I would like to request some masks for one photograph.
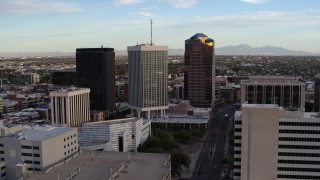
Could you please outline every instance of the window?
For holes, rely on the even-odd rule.
[[[66,141],[65,137],[64,139],[64,143]]]
[[[64,152],[64,155],[66,155],[66,152]]]
[[[38,168],[34,168],[34,171],[40,171],[42,170]]]
[[[76,134],[74,134],[74,137],[76,137]]]
[[[64,148],[66,148],[66,145],[64,145]]]
[[[22,156],[28,156],[32,157],[32,153],[22,153]]]
[[[34,157],[40,157],[40,154],[33,154]]]
[[[39,146],[33,146],[34,151],[35,150],[39,150],[40,149]]]
[[[1,176],[2,177],[6,176],[6,173],[2,173]]]
[[[69,137],[67,137],[67,140],[69,140]]]
[[[32,161],[28,160],[25,160],[24,163],[28,164],[32,164]]]
[[[0,143],[0,147],[3,147],[3,145],[4,144]]]
[[[5,161],[5,159],[3,158],[1,158],[1,161]]]
[[[28,171],[33,171],[33,168],[28,168]]]
[[[2,170],[6,168],[6,166],[2,166],[1,169]]]
[[[72,134],[71,137],[72,138],[73,138]]]
[[[0,154],[4,154],[4,151],[0,151]]]
[[[24,149],[32,149],[32,146],[22,145],[21,148]]]
[[[76,143],[76,140],[73,142]]]
[[[40,161],[34,161],[34,164],[40,164]]]
[[[134,139],[135,138],[133,133],[132,135],[132,139]]]

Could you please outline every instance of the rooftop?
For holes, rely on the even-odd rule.
[[[249,77],[249,79],[243,80],[241,80],[240,84],[278,84],[283,85],[287,84],[298,85],[304,85],[306,84],[297,80],[293,77],[283,76],[251,76],[253,77]]]
[[[24,125],[22,131],[22,132],[14,134],[10,136],[5,137],[8,138],[13,138],[18,139],[22,137],[27,139],[25,140],[40,141],[47,140],[63,134],[69,131],[71,131],[75,129],[73,128],[58,127],[46,126],[28,126]]]
[[[27,179],[32,180],[38,180],[42,179],[51,180],[56,180],[59,172],[59,179],[67,179],[71,173],[78,172],[72,179],[78,180],[97,179],[109,179],[111,176],[111,172],[115,173],[120,167],[124,167],[120,174],[116,179],[118,180],[139,179],[153,180],[158,179],[158,180],[162,179],[165,174],[168,170],[168,166],[165,165],[165,163],[171,155],[166,154],[144,153],[136,153],[136,156],[132,153],[129,154],[130,162],[127,164],[128,157],[128,153],[118,152],[104,152],[106,151],[92,153],[91,151],[83,151],[80,155],[72,159],[66,163],[60,166],[56,167],[52,170],[45,174],[32,174],[27,177]],[[126,162],[128,167],[125,167]]]

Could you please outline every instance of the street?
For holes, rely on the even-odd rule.
[[[224,107],[219,108],[216,112],[213,112],[213,119],[211,119],[208,125],[206,136],[203,142],[202,147],[195,166],[191,179],[196,180],[207,180],[205,179],[212,180],[217,180],[221,179],[222,161],[228,150],[229,149],[225,149],[226,145],[226,141],[228,134],[228,127],[230,124],[229,118],[234,115],[237,107],[233,105],[229,105]],[[224,116],[228,113],[228,117]]]

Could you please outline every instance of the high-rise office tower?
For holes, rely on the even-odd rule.
[[[320,124],[320,119],[317,113],[304,112],[300,111],[287,111],[276,104],[242,104],[242,111],[236,111],[234,118],[234,180],[252,180],[295,179],[320,179],[320,150],[319,146]]]
[[[128,83],[129,91],[129,104],[136,116],[145,118],[150,119],[151,116],[155,114],[159,114],[163,115],[165,109],[168,109],[167,79],[168,73],[168,46],[139,45],[134,46],[128,46],[128,69],[129,79]]]
[[[314,78],[314,112],[320,112],[320,74],[317,74]]]
[[[76,61],[77,83],[77,87],[83,87],[90,88],[90,109],[93,110],[105,111],[107,115],[111,113],[115,113],[116,109],[115,104],[115,53],[113,48],[81,48],[76,50]]]
[[[214,49],[214,40],[205,35],[201,33],[197,33],[190,38],[185,41],[184,67],[184,98],[191,101],[190,102],[192,106],[201,107],[207,107],[214,106],[215,96],[215,85],[214,81],[215,75]]]

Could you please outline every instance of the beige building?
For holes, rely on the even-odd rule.
[[[83,123],[90,121],[90,99],[89,97],[90,89],[86,88],[76,88],[72,87],[72,88],[55,91],[50,92],[51,104],[51,108],[52,110],[51,115],[52,125],[57,126],[63,126],[72,127],[79,126]]]
[[[249,77],[249,80],[241,80],[240,84],[241,86],[241,104],[247,103],[250,104],[277,104],[282,107],[287,108],[302,109],[304,112],[305,104],[305,83],[299,81],[294,79],[294,77],[281,77],[259,76]]]
[[[26,175],[26,173],[39,173],[47,171],[47,169],[54,165],[75,154],[78,150],[77,129],[73,128],[54,127],[50,126],[46,127],[40,126],[22,126],[20,125],[16,126],[6,125],[12,132],[7,133],[5,137],[0,138],[0,160],[5,163],[5,168],[6,174],[1,178],[6,179],[16,179]],[[5,128],[2,126],[1,131]]]
[[[134,46],[128,46],[128,70],[129,78],[128,82],[129,94],[129,105],[132,110],[132,114],[137,117],[142,117],[146,119],[150,119],[154,114],[161,114],[162,117],[165,113],[165,109],[168,109],[167,77],[168,75],[168,46],[139,45]]]
[[[320,179],[320,148],[319,144],[320,126],[320,118],[318,114],[314,113],[308,113],[300,111],[287,111],[275,104],[242,104],[242,111],[237,111],[235,114],[234,124],[235,128],[234,133],[234,179],[249,180],[298,179]]]

